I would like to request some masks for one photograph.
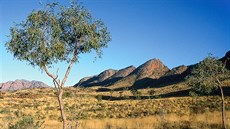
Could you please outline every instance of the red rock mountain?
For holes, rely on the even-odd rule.
[[[164,75],[165,73],[169,71],[169,69],[158,59],[151,59],[140,66],[131,73],[126,77],[118,81],[113,84],[110,85],[110,88],[114,89],[119,88],[125,87],[129,87],[133,86],[136,82],[139,82],[138,85],[144,85],[146,79],[157,79]]]
[[[107,79],[119,78],[122,78],[127,76],[128,75],[136,69],[134,66],[128,66],[128,67],[118,70],[114,75]]]
[[[168,72],[167,72],[165,76],[173,75],[177,75],[181,74],[187,70],[189,68],[187,66],[183,65],[173,68]]]
[[[42,88],[47,87],[49,86],[44,83],[39,81],[34,81],[20,80],[16,80],[14,81],[9,81],[5,83],[0,83],[0,91],[11,91],[18,90],[27,89],[38,88]]]
[[[112,76],[100,83],[101,86],[108,86],[124,78],[134,71],[136,68],[134,66],[130,66],[119,70]]]
[[[92,86],[96,86],[100,85],[100,86],[104,85],[108,85],[121,79],[125,77],[131,73],[135,68],[134,66],[131,66],[124,68],[120,70],[115,70],[109,69],[104,71],[98,75],[93,76],[89,77],[82,78],[75,86],[85,86],[87,87]]]
[[[87,86],[85,87],[90,86],[95,86],[100,85],[98,84],[104,81],[113,75],[117,72],[117,70],[109,69],[107,70],[106,70],[102,72],[98,75],[97,75],[90,77],[86,77],[82,79],[76,84],[74,85],[77,86]]]
[[[106,86],[111,89],[121,89],[125,87],[139,88],[154,87],[176,83],[183,81],[184,81],[185,77],[190,74],[193,67],[197,65],[197,64],[186,66],[182,65],[171,69],[171,70],[166,66],[158,59],[152,59],[137,67],[136,70],[134,66],[130,66],[126,68],[117,71],[115,70],[110,72],[107,70],[103,72],[97,76],[87,77],[80,80],[75,86]],[[219,59],[224,63],[226,63],[226,67],[230,70],[230,51],[228,51],[223,58]]]
[[[187,75],[190,74],[190,70],[191,70],[193,66],[186,66],[183,65],[173,68],[167,72],[165,73],[166,74],[157,79],[149,79],[144,81],[146,81],[144,86],[141,87],[141,88],[152,87],[157,87],[162,85],[166,85],[170,84],[177,83],[184,80]],[[133,88],[139,88],[140,88],[140,86],[138,87],[137,83],[136,81],[136,86],[135,84]]]
[[[147,77],[148,78],[156,79],[162,76],[167,72],[169,71],[168,67],[163,64],[159,59],[154,59],[156,58],[152,59],[143,64],[136,69],[131,75],[133,74],[136,75],[136,80],[139,80]]]

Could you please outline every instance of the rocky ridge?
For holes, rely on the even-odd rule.
[[[155,58],[148,61],[141,65],[137,68],[131,73],[127,76],[111,85],[111,88],[115,88],[113,89],[125,87],[130,87],[134,85],[140,85],[146,82],[145,80],[150,79],[157,79],[164,75],[165,73],[169,71],[169,70],[159,59],[155,59]]]
[[[106,70],[102,72],[98,75],[93,76],[89,77],[86,77],[82,79],[76,84],[74,85],[77,86],[87,86],[85,87],[100,85],[100,83],[104,81],[113,75],[117,72],[117,70],[109,69],[107,70]]]
[[[118,90],[126,87],[135,88],[140,89],[138,88],[154,87],[158,87],[164,85],[172,84],[184,81],[186,76],[189,75],[193,67],[197,65],[197,64],[187,66],[183,65],[170,69],[166,66],[158,59],[155,59],[155,58],[148,61],[136,68],[134,66],[130,66],[126,68],[119,70],[111,72],[109,72],[114,74],[109,74],[107,75],[100,80],[99,81],[98,76],[102,76],[107,70],[98,75],[81,79],[75,86],[105,86],[111,89]],[[230,51],[228,51],[223,58],[218,59],[227,65],[226,66],[229,70],[230,66]],[[98,82],[96,83],[90,83],[92,82]]]
[[[49,87],[49,86],[42,82],[38,81],[31,81],[23,80],[23,79],[21,80],[17,79],[19,80],[4,82],[6,83],[0,83],[0,91],[12,91],[26,89],[38,88],[42,88]]]

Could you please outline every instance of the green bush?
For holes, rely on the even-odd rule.
[[[6,108],[2,108],[4,109],[0,110],[0,114],[9,114],[10,112],[10,110]]]
[[[141,99],[141,97],[142,93],[136,89],[131,89],[131,91],[130,91],[133,95],[133,97],[134,95],[136,99]]]
[[[67,91],[63,93],[63,98],[71,97],[75,96],[70,92]]]
[[[31,116],[26,116],[24,117],[20,120],[14,124],[10,124],[9,127],[9,129],[39,129],[43,123],[37,122],[35,122],[33,117]]]
[[[149,97],[150,99],[157,98],[156,91],[153,89],[148,91]]]
[[[101,100],[102,102],[102,95],[97,95],[95,98],[100,102]]]

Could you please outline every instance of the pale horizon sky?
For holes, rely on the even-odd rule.
[[[136,67],[153,58],[159,58],[167,67],[172,68],[181,65],[189,65],[197,63],[210,53],[218,57],[222,57],[226,52],[230,50],[230,0],[84,0],[80,0],[87,9],[91,12],[94,17],[102,19],[107,26],[112,36],[112,41],[108,43],[108,48],[103,49],[103,55],[101,59],[98,59],[94,62],[95,53],[80,55],[79,63],[74,65],[67,80],[66,85],[71,86],[77,83],[81,78],[98,74],[103,71],[110,68],[115,69],[120,69],[132,65]],[[4,45],[8,38],[10,27],[14,25],[13,23],[19,23],[27,18],[25,17],[34,9],[39,9],[39,1],[23,0],[18,1],[12,0],[0,0],[0,83],[19,79],[34,80],[41,81],[49,85],[53,85],[51,80],[45,73],[40,71],[37,66],[34,68],[26,63],[14,59],[12,54],[7,52]],[[68,65],[64,63],[59,63],[50,71],[54,74],[59,67],[59,77],[63,77]],[[56,0],[61,4],[68,5],[70,1]],[[42,0],[44,4],[48,0]]]

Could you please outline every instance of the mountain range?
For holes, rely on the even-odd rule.
[[[21,79],[21,80],[18,79],[14,81],[9,81],[4,83],[0,83],[0,91],[13,91],[18,90],[29,89],[38,88],[42,88],[49,87],[49,86],[42,82],[38,81],[29,81]]]
[[[133,66],[131,66],[118,70],[109,69],[104,71],[97,75],[92,76],[83,78],[76,84],[74,86],[90,87],[95,86],[101,86],[116,90],[118,90],[126,87],[138,89],[149,87],[157,87],[163,85],[181,82],[185,79],[186,76],[190,74],[192,68],[198,64],[196,64],[187,66],[183,65],[170,69],[166,66],[158,59],[155,58],[148,61],[136,68]],[[223,61],[221,62],[226,63],[226,66],[229,70],[230,66],[230,59],[230,51],[229,51],[225,54],[226,55],[218,60]]]
[[[158,87],[163,85],[172,84],[184,81],[185,77],[190,74],[192,68],[198,64],[196,64],[187,66],[183,65],[170,69],[166,66],[158,59],[154,58],[144,63],[138,67],[137,68],[133,66],[132,65],[125,68],[119,70],[109,69],[104,71],[97,75],[82,78],[78,83],[73,86],[75,87],[79,87],[77,86],[86,87],[100,86],[115,90],[119,90],[125,88],[131,88],[140,89],[148,87]],[[49,86],[42,82],[38,81],[29,81],[25,80],[21,80],[9,81],[4,83],[0,83],[0,91],[10,91],[26,89],[39,88],[49,87]],[[219,59],[221,61],[226,64],[226,68],[230,69],[230,51],[228,51],[225,55],[225,56]]]

